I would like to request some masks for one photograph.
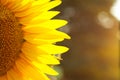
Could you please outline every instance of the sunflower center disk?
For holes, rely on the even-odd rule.
[[[21,50],[21,48],[23,41],[23,36],[21,27],[16,18],[11,11],[6,8],[0,4],[0,76],[5,74],[8,70],[12,68],[15,62],[15,61],[17,58]]]

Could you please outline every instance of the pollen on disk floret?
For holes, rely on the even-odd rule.
[[[20,26],[18,21],[14,15],[10,10],[5,7],[0,3],[0,75],[2,75],[6,73],[14,64],[16,59],[20,53],[22,45],[23,39],[23,35],[21,26]]]

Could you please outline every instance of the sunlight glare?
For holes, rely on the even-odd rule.
[[[116,1],[112,7],[111,10],[111,12],[113,15],[114,16],[120,21],[120,9],[119,11],[120,7],[120,0],[116,0]]]

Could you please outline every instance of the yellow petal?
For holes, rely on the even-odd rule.
[[[30,44],[30,47],[28,46],[23,47],[22,50],[23,53],[21,54],[24,55],[28,60],[33,61],[41,62],[38,60],[38,57],[42,54],[48,54],[41,51],[43,50],[39,50],[36,46],[34,48],[32,45],[32,48]],[[21,57],[23,57],[22,55]],[[35,50],[36,50],[36,51],[35,52]],[[33,56],[33,54],[34,54],[34,55]]]
[[[44,33],[52,30],[50,29],[49,29],[42,27],[40,29],[39,25],[31,25],[24,27],[21,29],[27,33]]]
[[[45,64],[51,64],[55,65],[56,64],[60,64],[60,62],[53,56],[49,55],[45,54],[47,55],[40,55],[38,58],[39,61]]]
[[[63,20],[52,19],[54,20],[50,20],[39,24],[38,27],[44,27],[45,28],[52,29],[56,29],[62,27],[67,24],[67,21]],[[39,29],[40,28],[38,28],[38,29]]]
[[[61,4],[61,1],[59,0],[56,0],[49,2],[41,7],[41,11],[47,11]]]
[[[7,6],[5,5],[11,2],[12,1],[8,0],[1,0],[0,2],[3,3],[1,4]]]
[[[23,59],[18,59],[20,60],[16,61],[16,65],[20,72],[21,71],[24,75],[25,76],[34,80],[49,80],[45,75],[44,73],[38,71],[38,69],[32,66],[31,67],[32,63],[31,65]]]
[[[28,42],[34,44],[38,45],[51,44],[56,44],[54,43],[59,42],[65,40],[61,38],[62,39],[58,39],[48,40],[37,39],[33,40],[28,40]]]
[[[17,16],[16,13],[21,13],[19,12],[29,9],[32,4],[32,1],[28,0],[22,0],[18,3],[16,3],[16,6],[11,7],[11,9],[14,13],[15,11],[15,15],[18,17],[19,17],[21,16]]]
[[[27,9],[27,10],[19,12],[16,12],[15,15],[17,17],[22,17],[29,16],[31,16],[29,15],[33,13],[33,9]],[[35,8],[35,10],[36,10],[36,9]]]
[[[12,9],[16,7],[20,6],[21,0],[11,0],[11,2],[6,6],[10,9]]]
[[[48,54],[43,51],[44,50],[38,49],[40,48],[36,45],[35,45],[25,42],[22,47],[22,52],[26,54],[27,55],[31,56],[36,57],[43,54]],[[34,54],[34,55],[33,56],[33,54]]]
[[[59,62],[56,58],[56,57],[51,56],[51,54],[49,54],[43,51],[39,48],[37,47],[39,46],[35,46],[28,43],[25,43],[23,46],[22,51],[26,57],[32,61],[36,61],[40,63],[49,64],[59,64]],[[33,54],[34,54],[34,55],[33,56]]]
[[[38,13],[36,14],[42,13],[41,9],[40,11],[41,6],[33,6],[35,7],[30,6],[29,9],[19,12],[17,12],[16,11],[15,16],[19,17],[30,16],[37,13],[36,12]]]
[[[15,79],[19,80],[23,80],[23,77],[20,76],[23,76],[18,70],[14,64],[13,68],[8,71],[7,74],[9,76],[9,80],[15,80]]]
[[[28,33],[28,31],[32,33],[33,31],[33,34],[36,30],[36,33],[40,33],[42,30],[43,28],[43,30],[47,28],[48,29],[54,29],[52,30],[57,29],[61,27],[62,27],[67,24],[67,21],[63,20],[59,20],[55,19],[54,20],[50,20],[43,22],[39,22],[41,23],[35,24],[36,23],[31,24],[32,22],[30,24],[23,28],[23,30],[27,31]]]
[[[69,50],[68,49],[68,48],[63,46],[59,46],[50,44],[48,45],[43,45],[39,46],[40,49],[46,51],[47,53],[54,54],[56,53],[57,54],[63,53]]]
[[[23,38],[30,43],[35,44],[39,45],[37,44],[41,45],[46,44],[55,43],[59,41],[63,41],[64,39],[63,38],[55,39],[50,39],[52,40],[48,39],[50,40],[42,39],[35,39],[31,37],[27,36]]]
[[[33,62],[34,65],[41,71],[42,71],[47,74],[54,75],[58,75],[58,73],[54,70],[45,64],[40,64],[36,62]]]
[[[46,46],[43,46],[43,45],[35,45],[25,42],[24,45],[22,46],[22,52],[25,53],[26,55],[28,55],[28,56],[32,56],[32,57],[40,56],[40,55],[47,55],[47,54],[60,54],[68,50],[68,48],[62,46],[56,46],[52,48],[56,48],[57,47],[57,49],[60,49],[58,51],[54,51],[54,52],[49,52],[50,51],[49,46],[46,49],[48,50],[46,50],[44,49]],[[51,45],[50,45],[51,48]],[[60,47],[58,48],[58,47]],[[54,50],[56,50],[54,49]],[[46,51],[48,51],[46,52]],[[34,54],[34,55],[33,55]]]
[[[47,20],[45,19],[50,19],[59,14],[61,12],[57,11],[46,11],[42,13],[34,19],[39,20],[45,20],[43,19]]]
[[[34,14],[34,12],[41,12],[46,11],[60,4],[62,2],[60,1],[52,1],[50,2],[49,2],[42,6],[40,5],[35,6],[31,6],[30,9],[28,9],[24,11],[15,13],[15,16],[19,17],[23,17],[31,14]]]
[[[25,34],[24,39],[31,43],[37,44],[41,44],[42,42],[45,43],[53,43],[57,42],[62,41],[66,38],[66,39],[70,39],[70,37],[66,34],[62,32],[54,30],[53,31],[45,32],[47,33],[35,34]]]
[[[8,80],[7,77],[7,75],[2,75],[1,77],[0,75],[0,80]]]
[[[50,39],[52,40],[48,39],[50,40],[42,39],[35,39],[29,38],[25,38],[25,40],[26,40],[30,43],[38,45],[49,44],[50,44],[62,41],[65,40],[63,38],[59,39],[61,38],[57,39]]]
[[[11,75],[8,74],[7,77],[7,79],[12,80],[14,79],[12,78]]]
[[[34,1],[32,5],[32,6],[41,5],[46,3],[50,1],[51,0],[44,0],[40,1],[42,0],[36,0],[38,1]]]
[[[38,13],[40,12],[38,12],[25,17],[19,18],[20,23],[25,24],[27,24],[33,21],[38,20],[37,23],[39,21],[48,20],[52,18],[61,12],[55,11],[47,11],[45,12],[40,13],[42,12]],[[31,21],[30,22],[30,20],[31,20]]]
[[[70,39],[70,35],[69,37],[66,33],[60,31],[54,30],[47,32],[37,36],[36,38],[51,39],[56,39],[63,38]],[[44,35],[44,36],[43,37],[43,35]]]

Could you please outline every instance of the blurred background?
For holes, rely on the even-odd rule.
[[[61,61],[61,65],[56,66],[55,68],[60,74],[61,75],[57,76],[57,80],[120,80],[119,73],[119,67],[120,69],[119,62],[119,38],[120,40],[119,31],[119,27],[120,21],[119,23],[120,17],[120,0],[61,0],[64,2],[58,7],[54,9],[56,10],[60,10],[61,12],[62,13],[55,18],[66,19],[69,23],[64,27],[59,29],[62,31],[68,33],[71,37],[73,39],[69,40],[65,40],[65,41],[61,43],[56,43],[58,44],[67,46],[71,49],[68,52],[62,55],[63,60]]]

